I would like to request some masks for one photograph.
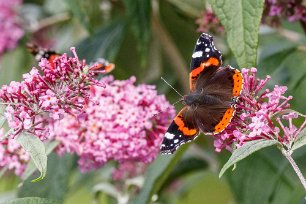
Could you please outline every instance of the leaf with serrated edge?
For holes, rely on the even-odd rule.
[[[297,139],[295,140],[291,150],[293,151],[305,145],[306,145],[306,128],[304,128],[297,137]]]
[[[233,53],[238,63],[239,67],[251,67],[256,65],[257,56],[258,38],[258,34],[260,22],[264,4],[264,0],[209,0],[209,2],[212,6],[214,11],[220,20],[222,24],[225,28],[227,35],[227,39],[229,46]]]
[[[28,152],[32,159],[35,165],[40,172],[41,173],[39,177],[36,179],[32,180],[32,182],[36,182],[43,179],[45,177],[47,168],[47,157],[44,144],[43,143],[39,138],[35,136],[28,133],[24,133],[20,135],[17,138],[18,143],[24,148],[26,152]]]
[[[246,143],[241,147],[235,150],[232,154],[232,155],[227,162],[220,171],[219,176],[220,177],[223,175],[226,170],[239,161],[245,158],[255,152],[266,147],[274,145],[278,143],[278,141],[274,140],[268,140],[260,139],[262,140],[257,140],[248,142]]]

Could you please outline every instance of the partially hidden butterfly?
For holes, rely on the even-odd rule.
[[[50,63],[52,68],[54,68],[54,61],[56,58],[61,56],[62,54],[56,52],[52,50],[46,49],[41,48],[36,45],[32,44],[27,44],[27,48],[29,52],[33,55],[34,55],[35,59],[39,62],[42,58],[46,58],[49,62]],[[112,71],[115,67],[116,66],[112,63],[110,63],[106,60],[102,58],[100,58],[90,64],[90,67],[95,70],[100,70],[101,73],[108,73]]]
[[[242,90],[243,84],[243,78],[241,72],[237,69],[233,68],[229,66],[221,67],[222,61],[222,57],[220,51],[215,48],[213,38],[209,35],[203,32],[196,43],[192,56],[189,78],[190,93],[182,98],[184,106],[171,123],[164,137],[160,151],[164,154],[172,154],[179,146],[196,138],[201,131],[205,134],[217,134],[222,132],[227,127],[235,113],[235,104]]]

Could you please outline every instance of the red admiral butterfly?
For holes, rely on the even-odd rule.
[[[41,48],[36,45],[32,44],[27,44],[27,49],[28,49],[30,53],[34,55],[36,60],[39,62],[42,58],[46,58],[50,63],[52,67],[53,69],[54,67],[54,59],[63,55],[52,50],[44,49]],[[115,67],[116,66],[112,63],[110,63],[104,59],[101,58],[96,61],[90,64],[93,66],[90,66],[91,68],[96,70],[100,70],[100,72],[107,73],[111,72]]]
[[[172,154],[179,146],[196,138],[200,131],[201,130],[205,134],[216,134],[222,132],[230,122],[235,113],[235,103],[242,90],[243,84],[242,74],[236,69],[229,66],[221,67],[222,60],[220,51],[215,48],[212,37],[208,34],[202,33],[196,43],[191,62],[189,79],[190,85],[190,93],[182,98],[183,104],[185,105],[170,125],[166,133],[161,146],[161,153],[166,154]]]
[[[52,50],[44,49],[41,48],[36,45],[32,44],[27,44],[27,48],[30,53],[35,57],[36,61],[40,62],[39,61],[43,58],[46,58],[50,63],[53,68],[54,66],[54,59],[62,55]]]

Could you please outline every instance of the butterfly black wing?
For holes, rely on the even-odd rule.
[[[188,107],[184,107],[178,114],[170,125],[166,133],[161,146],[160,152],[163,154],[171,154],[181,145],[194,139],[195,139],[199,132],[198,128],[195,125],[195,119],[191,113],[189,108]]]
[[[191,92],[195,91],[196,87],[197,79],[198,81],[199,76],[205,74],[208,78],[214,74],[214,73],[217,69],[222,63],[222,56],[220,51],[216,49],[214,45],[213,38],[209,35],[205,33],[202,33],[200,37],[198,39],[195,46],[192,56],[192,58],[190,66],[190,74],[189,78],[190,86],[190,90]]]

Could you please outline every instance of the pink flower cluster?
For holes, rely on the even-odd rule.
[[[293,22],[298,21],[306,22],[306,6],[304,1],[300,0],[265,0],[265,5],[263,21],[268,24],[275,26],[279,25],[282,18],[287,18],[289,22]]]
[[[44,127],[46,120],[50,119],[57,120],[63,118],[64,113],[77,114],[81,111],[89,99],[89,92],[91,85],[105,86],[101,83],[92,77],[97,73],[96,67],[90,67],[86,65],[85,61],[79,61],[74,49],[72,48],[72,52],[74,53],[74,57],[68,57],[64,54],[51,62],[43,58],[39,64],[41,71],[40,73],[38,69],[34,68],[28,73],[23,75],[23,82],[11,82],[10,85],[4,85],[0,91],[0,101],[6,105],[5,116],[8,122],[9,127],[14,130],[13,135],[18,135],[21,131],[26,131],[42,138],[42,139],[48,136],[48,132]]]
[[[292,99],[292,96],[285,97],[284,95],[287,89],[287,86],[275,86],[273,90],[268,90],[270,89],[263,90],[264,86],[270,78],[268,75],[265,79],[260,79],[256,77],[257,69],[253,68],[251,69],[242,69],[242,72],[244,80],[244,86],[236,108],[236,113],[228,127],[220,134],[214,135],[215,139],[214,145],[217,152],[219,152],[224,148],[230,150],[241,146],[248,141],[262,139],[273,140],[277,140],[285,146],[291,145],[291,143],[299,133],[305,125],[305,124],[298,129],[293,125],[292,120],[298,117],[297,113],[287,110],[291,106],[287,103]],[[289,126],[285,126],[282,120],[286,122]]]
[[[14,171],[15,175],[21,176],[24,171],[27,164],[30,160],[30,157],[28,153],[21,147],[19,143],[18,143],[13,139],[12,139],[7,138],[1,141],[0,142],[0,170],[4,169],[7,170]],[[4,135],[4,129],[0,128],[0,137],[1,139]]]
[[[22,0],[9,0],[11,1],[4,0],[0,0],[0,31],[1,29],[0,36],[0,55],[7,50],[15,48],[16,46],[17,41],[23,36],[23,30],[19,24],[17,19],[16,8],[22,4]]]
[[[134,163],[141,162],[147,163],[152,161],[157,155],[159,151],[159,147],[170,120],[174,117],[175,111],[163,95],[158,95],[154,86],[147,85],[143,84],[136,86],[134,84],[136,80],[134,76],[124,81],[116,80],[111,76],[103,77],[101,81],[107,85],[105,89],[93,85],[91,92],[92,94],[90,101],[84,110],[84,113],[77,118],[67,114],[64,119],[54,124],[54,128],[52,134],[56,140],[61,141],[57,151],[62,154],[67,152],[77,154],[80,158],[78,162],[82,172],[101,167],[109,161],[115,161],[124,166],[129,166],[130,162]],[[122,174],[116,172],[114,178],[120,178]],[[132,171],[130,167],[124,171]],[[125,172],[124,174],[128,174],[133,172]],[[157,112],[158,115],[154,116]]]
[[[202,11],[201,16],[196,20],[196,24],[198,24],[197,32],[204,33],[202,32],[209,33],[219,34],[224,32],[224,28],[218,18],[213,12],[213,11],[209,9],[205,9],[207,10]]]

